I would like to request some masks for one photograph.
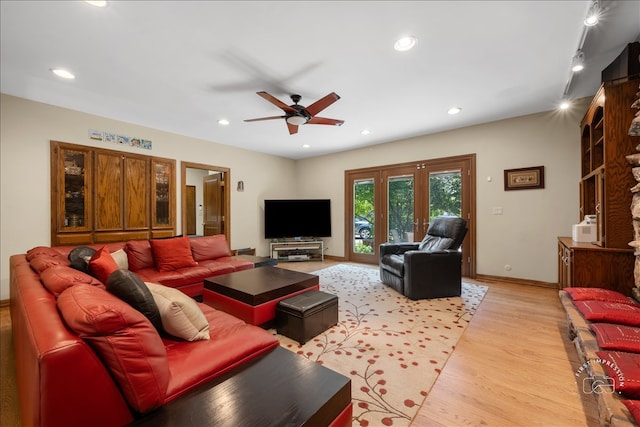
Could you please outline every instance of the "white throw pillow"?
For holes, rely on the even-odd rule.
[[[120,249],[116,251],[111,253],[111,255],[114,260],[120,269],[128,270],[129,269],[128,262],[128,258],[126,252],[122,249]]]
[[[210,339],[209,330],[209,325],[207,319],[194,300],[179,290],[158,284],[145,282],[154,299],[159,310],[163,328],[166,332],[174,336],[188,341],[205,340]]]

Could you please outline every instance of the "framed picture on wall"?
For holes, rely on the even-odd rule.
[[[537,167],[532,167],[513,169],[504,170],[504,191],[514,190],[535,189],[544,188],[544,166],[535,166]]]

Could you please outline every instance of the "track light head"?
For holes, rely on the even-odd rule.
[[[589,26],[593,26],[597,24],[600,16],[601,11],[598,0],[594,0],[588,11],[587,15],[584,21],[584,25]]]
[[[582,50],[578,50],[573,58],[572,63],[571,70],[574,72],[578,72],[584,69],[584,54]]]

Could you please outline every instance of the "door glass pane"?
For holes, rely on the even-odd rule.
[[[371,179],[355,181],[353,190],[354,233],[353,251],[356,253],[369,254],[374,254],[374,231],[375,213],[374,208],[375,204],[374,195],[374,180]]]
[[[461,216],[462,211],[461,192],[462,186],[461,171],[448,171],[446,172],[437,172],[429,174],[429,221],[438,216]]]
[[[387,181],[387,198],[388,202],[387,211],[388,225],[389,235],[388,240],[394,242],[414,242],[414,180],[413,176],[403,176],[401,177],[390,177]]]

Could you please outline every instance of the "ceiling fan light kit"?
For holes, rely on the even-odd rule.
[[[277,107],[283,110],[285,114],[281,116],[274,116],[243,120],[247,122],[281,119],[284,118],[288,128],[290,135],[297,134],[299,126],[306,124],[316,124],[340,126],[345,122],[343,120],[333,119],[315,116],[320,112],[341,98],[333,92],[320,99],[307,107],[298,104],[302,97],[295,93],[290,96],[294,104],[288,105],[264,91],[256,93]]]

